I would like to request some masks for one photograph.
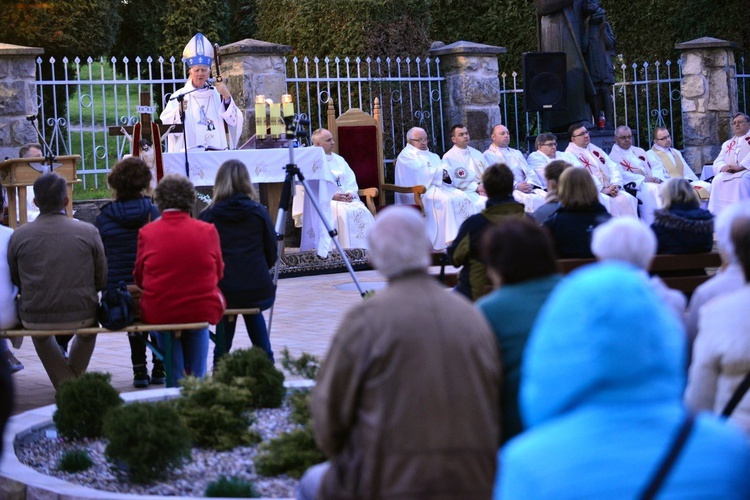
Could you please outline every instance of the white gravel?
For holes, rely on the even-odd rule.
[[[263,497],[293,497],[298,481],[285,475],[267,478],[256,475],[253,460],[259,446],[239,447],[227,452],[218,452],[196,448],[192,452],[192,460],[179,469],[172,472],[162,482],[145,485],[130,484],[118,477],[105,457],[106,440],[89,440],[71,443],[55,437],[46,437],[55,434],[53,426],[46,432],[40,432],[16,446],[16,453],[20,462],[42,473],[73,483],[104,491],[145,495],[182,496],[203,497],[208,484],[223,475],[227,477],[235,476],[253,483],[258,493]],[[297,427],[287,419],[291,410],[286,402],[281,409],[264,409],[256,411],[256,422],[250,427],[261,435],[264,441],[276,437]],[[57,470],[57,462],[65,450],[86,448],[95,465],[85,471],[71,474]]]

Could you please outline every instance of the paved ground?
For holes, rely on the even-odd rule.
[[[282,279],[279,283],[271,333],[271,341],[279,369],[281,350],[286,346],[294,357],[305,351],[321,357],[326,353],[331,339],[344,313],[351,306],[362,300],[350,275],[345,273]],[[13,375],[17,394],[13,414],[54,403],[54,390],[34,350],[32,342],[26,337],[21,348],[15,351],[17,358],[25,365],[25,369]],[[89,371],[111,372],[113,385],[121,392],[140,391],[132,386],[132,371],[128,341],[125,333],[99,334],[96,347],[89,366]],[[384,287],[384,279],[373,270],[355,273],[364,290]],[[250,347],[250,343],[243,322],[239,321],[236,332],[233,348]]]

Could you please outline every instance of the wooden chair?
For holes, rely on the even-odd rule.
[[[336,118],[333,100],[329,98],[327,112],[327,118],[329,129],[333,136],[335,143],[334,151],[345,159],[354,172],[359,188],[359,195],[365,197],[365,202],[369,210],[374,214],[386,204],[385,197],[385,191],[414,194],[415,203],[424,215],[424,210],[421,200],[421,196],[427,189],[423,186],[403,187],[385,183],[384,176],[382,125],[382,117],[379,99],[375,98],[372,116],[357,108],[350,109]],[[377,197],[377,208],[373,200]]]

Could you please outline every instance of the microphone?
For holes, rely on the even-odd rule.
[[[206,82],[203,87],[203,89],[214,89],[214,87],[208,82]]]
[[[27,115],[26,118],[26,120],[32,122],[37,120],[38,115]]]

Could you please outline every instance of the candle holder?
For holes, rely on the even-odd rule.
[[[256,140],[261,141],[266,139],[267,128],[266,107],[266,100],[264,95],[256,95],[255,100],[255,116],[256,136]]]

